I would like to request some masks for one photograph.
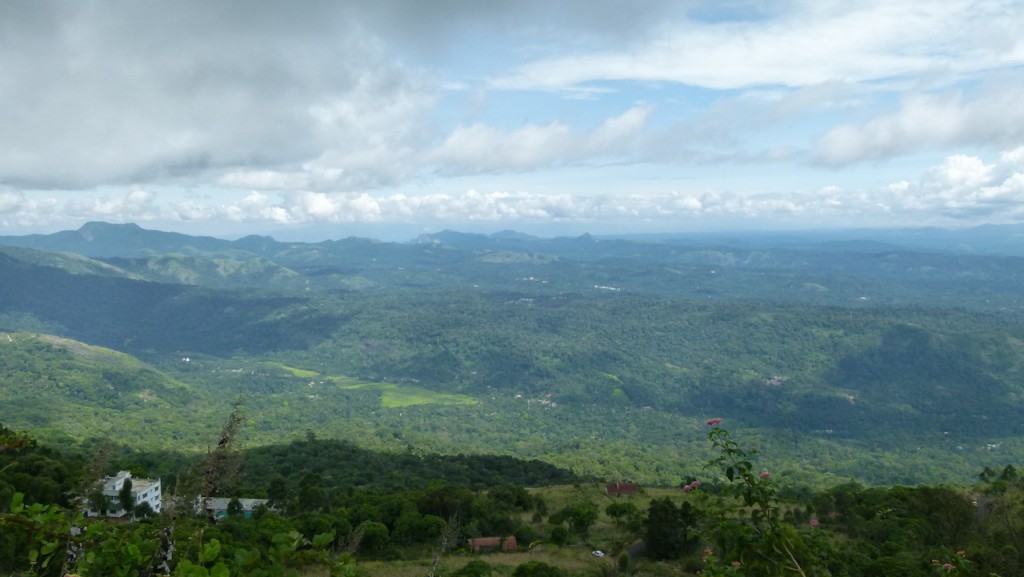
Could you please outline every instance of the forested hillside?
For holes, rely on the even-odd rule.
[[[219,420],[214,416],[244,395],[250,425],[243,442],[255,446],[301,438],[308,432],[378,450],[489,453],[542,459],[587,475],[667,483],[694,472],[706,453],[669,432],[695,426],[710,415],[725,416],[755,430],[778,461],[804,482],[846,478],[870,482],[964,481],[984,467],[1022,461],[1024,353],[1019,290],[1024,258],[961,253],[913,252],[888,244],[829,240],[795,247],[791,242],[754,249],[744,242],[703,245],[691,240],[644,242],[597,238],[541,239],[508,233],[490,236],[443,233],[406,245],[354,239],[313,244],[281,243],[259,236],[228,242],[95,223],[73,233],[20,239],[23,246],[85,247],[104,260],[25,248],[0,249],[0,357],[5,371],[3,422],[53,436],[134,438],[141,447],[200,450]],[[95,353],[94,345],[135,355],[133,373]],[[77,339],[78,345],[32,333]]]

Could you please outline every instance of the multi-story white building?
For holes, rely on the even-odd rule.
[[[126,481],[131,483],[130,497],[134,503],[133,510],[137,511],[142,504],[147,504],[153,513],[159,513],[161,509],[161,483],[159,479],[153,479],[133,478],[129,471],[120,471],[116,475],[103,478],[101,492],[108,500],[108,506],[105,512],[105,517],[118,518],[124,517],[127,511],[120,499],[120,495]],[[84,514],[88,517],[95,517],[104,516],[104,512],[96,509],[97,504],[89,500]]]

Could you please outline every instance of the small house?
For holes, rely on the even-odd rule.
[[[472,538],[468,539],[468,543],[469,549],[473,552],[515,552],[518,547],[515,536],[509,536],[505,537],[492,537]]]
[[[214,497],[200,497],[196,499],[195,509],[197,515],[204,514],[217,521],[228,517],[230,505],[232,498]],[[260,506],[267,506],[269,499],[242,498],[237,499],[239,506],[239,511],[244,517],[249,518]]]
[[[638,490],[638,485],[635,483],[616,482],[614,483],[608,483],[605,489],[607,495],[612,496],[632,495],[636,495]]]

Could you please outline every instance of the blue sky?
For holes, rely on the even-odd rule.
[[[309,240],[356,235],[398,238],[446,228],[479,231],[514,229],[543,234],[927,226],[959,227],[1024,220],[1024,2],[995,0],[779,1],[440,0],[156,2],[44,0],[0,3],[0,226],[7,235],[76,228],[86,221],[136,222],[145,227],[226,236],[256,233]]]

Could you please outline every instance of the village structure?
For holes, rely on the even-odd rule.
[[[195,506],[195,513],[198,515],[205,515],[214,520],[218,521],[228,517],[231,513],[231,498],[217,497],[203,497],[201,496],[196,499]],[[238,512],[247,518],[251,517],[255,511],[261,507],[268,507],[269,499],[242,498],[238,498]]]
[[[505,537],[493,537],[471,538],[467,539],[467,545],[472,552],[516,552],[518,545],[515,536],[507,536]]]
[[[104,477],[101,481],[100,493],[105,499],[106,508],[92,499],[87,500],[84,513],[86,517],[96,517],[123,518],[131,512],[139,511],[145,509],[144,505],[148,505],[149,512],[160,513],[162,505],[162,492],[160,479],[133,478],[129,471],[120,471],[116,475]],[[131,503],[126,507],[121,501],[121,493],[126,483],[130,483],[130,497]]]
[[[605,491],[608,496],[617,496],[636,495],[638,491],[638,486],[636,483],[626,482],[615,482],[606,484]]]

